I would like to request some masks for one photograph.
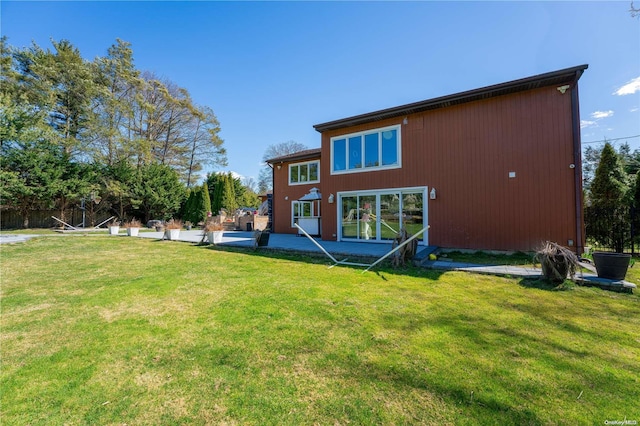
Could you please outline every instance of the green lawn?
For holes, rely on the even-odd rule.
[[[147,425],[168,424],[339,425],[350,424],[596,424],[625,419],[640,421],[640,296],[565,285],[562,291],[534,282],[455,272],[384,269],[362,275],[361,269],[340,267],[329,269],[324,259],[200,247],[185,243],[105,236],[74,236],[66,238],[46,237],[1,247],[1,320],[0,423],[9,425],[90,424]]]

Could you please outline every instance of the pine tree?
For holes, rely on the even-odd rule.
[[[634,231],[635,242],[640,244],[640,170],[636,175],[633,191],[633,196],[631,210],[632,218],[631,218]]]
[[[590,204],[586,210],[586,228],[587,236],[592,238],[599,244],[613,249],[617,252],[622,252],[629,233],[629,205],[627,198],[628,187],[626,177],[621,160],[611,145],[607,142],[602,151],[601,157],[590,188]]]
[[[211,202],[207,182],[204,182],[202,186],[202,190],[201,190],[203,202],[203,210],[202,219],[205,224],[208,218],[208,215],[211,211]]]
[[[233,177],[231,173],[224,175],[225,177],[223,181],[224,185],[222,193],[222,206],[229,214],[233,214],[238,208],[238,204],[236,199],[234,185]]]

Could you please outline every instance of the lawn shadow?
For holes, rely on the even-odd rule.
[[[570,280],[566,280],[561,283],[554,283],[546,279],[540,277],[538,278],[524,278],[519,280],[518,284],[522,287],[526,288],[543,290],[550,291],[567,291],[575,289],[575,283]]]
[[[210,245],[205,243],[203,244],[195,244],[195,246],[206,250],[218,251],[241,254],[258,258],[281,259],[291,261],[295,261],[321,265],[323,264],[329,267],[335,267],[346,268],[364,272],[367,267],[348,264],[341,264],[337,265],[323,253],[308,251],[295,251],[283,249],[277,249],[271,248],[266,250],[260,249],[252,249],[248,247],[221,245]],[[430,280],[437,280],[448,271],[443,270],[429,269],[412,265],[395,268],[392,265],[389,257],[366,273],[374,274],[384,281],[390,281],[387,275],[402,275],[420,278],[426,278]],[[337,254],[332,254],[333,257],[341,261],[347,256],[350,263],[361,263],[370,265],[379,259],[377,257],[353,255]]]

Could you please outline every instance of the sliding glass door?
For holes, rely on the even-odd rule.
[[[410,234],[415,234],[421,230],[425,224],[426,210],[426,187],[424,188],[396,189],[344,193],[339,196],[341,216],[339,226],[341,240],[369,241],[376,242],[393,240],[403,226]]]

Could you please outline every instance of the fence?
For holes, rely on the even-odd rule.
[[[54,216],[60,218],[60,209],[56,210],[33,210],[29,212],[29,228],[57,228],[61,225],[51,217]],[[23,221],[22,216],[19,211],[12,209],[2,209],[0,212],[0,229],[19,229],[23,227]],[[66,222],[74,226],[78,225],[82,226],[82,210],[78,208],[72,208],[65,211]],[[89,215],[86,216],[86,227],[91,227],[109,218],[111,214],[107,212],[102,212],[95,215],[92,225]]]

